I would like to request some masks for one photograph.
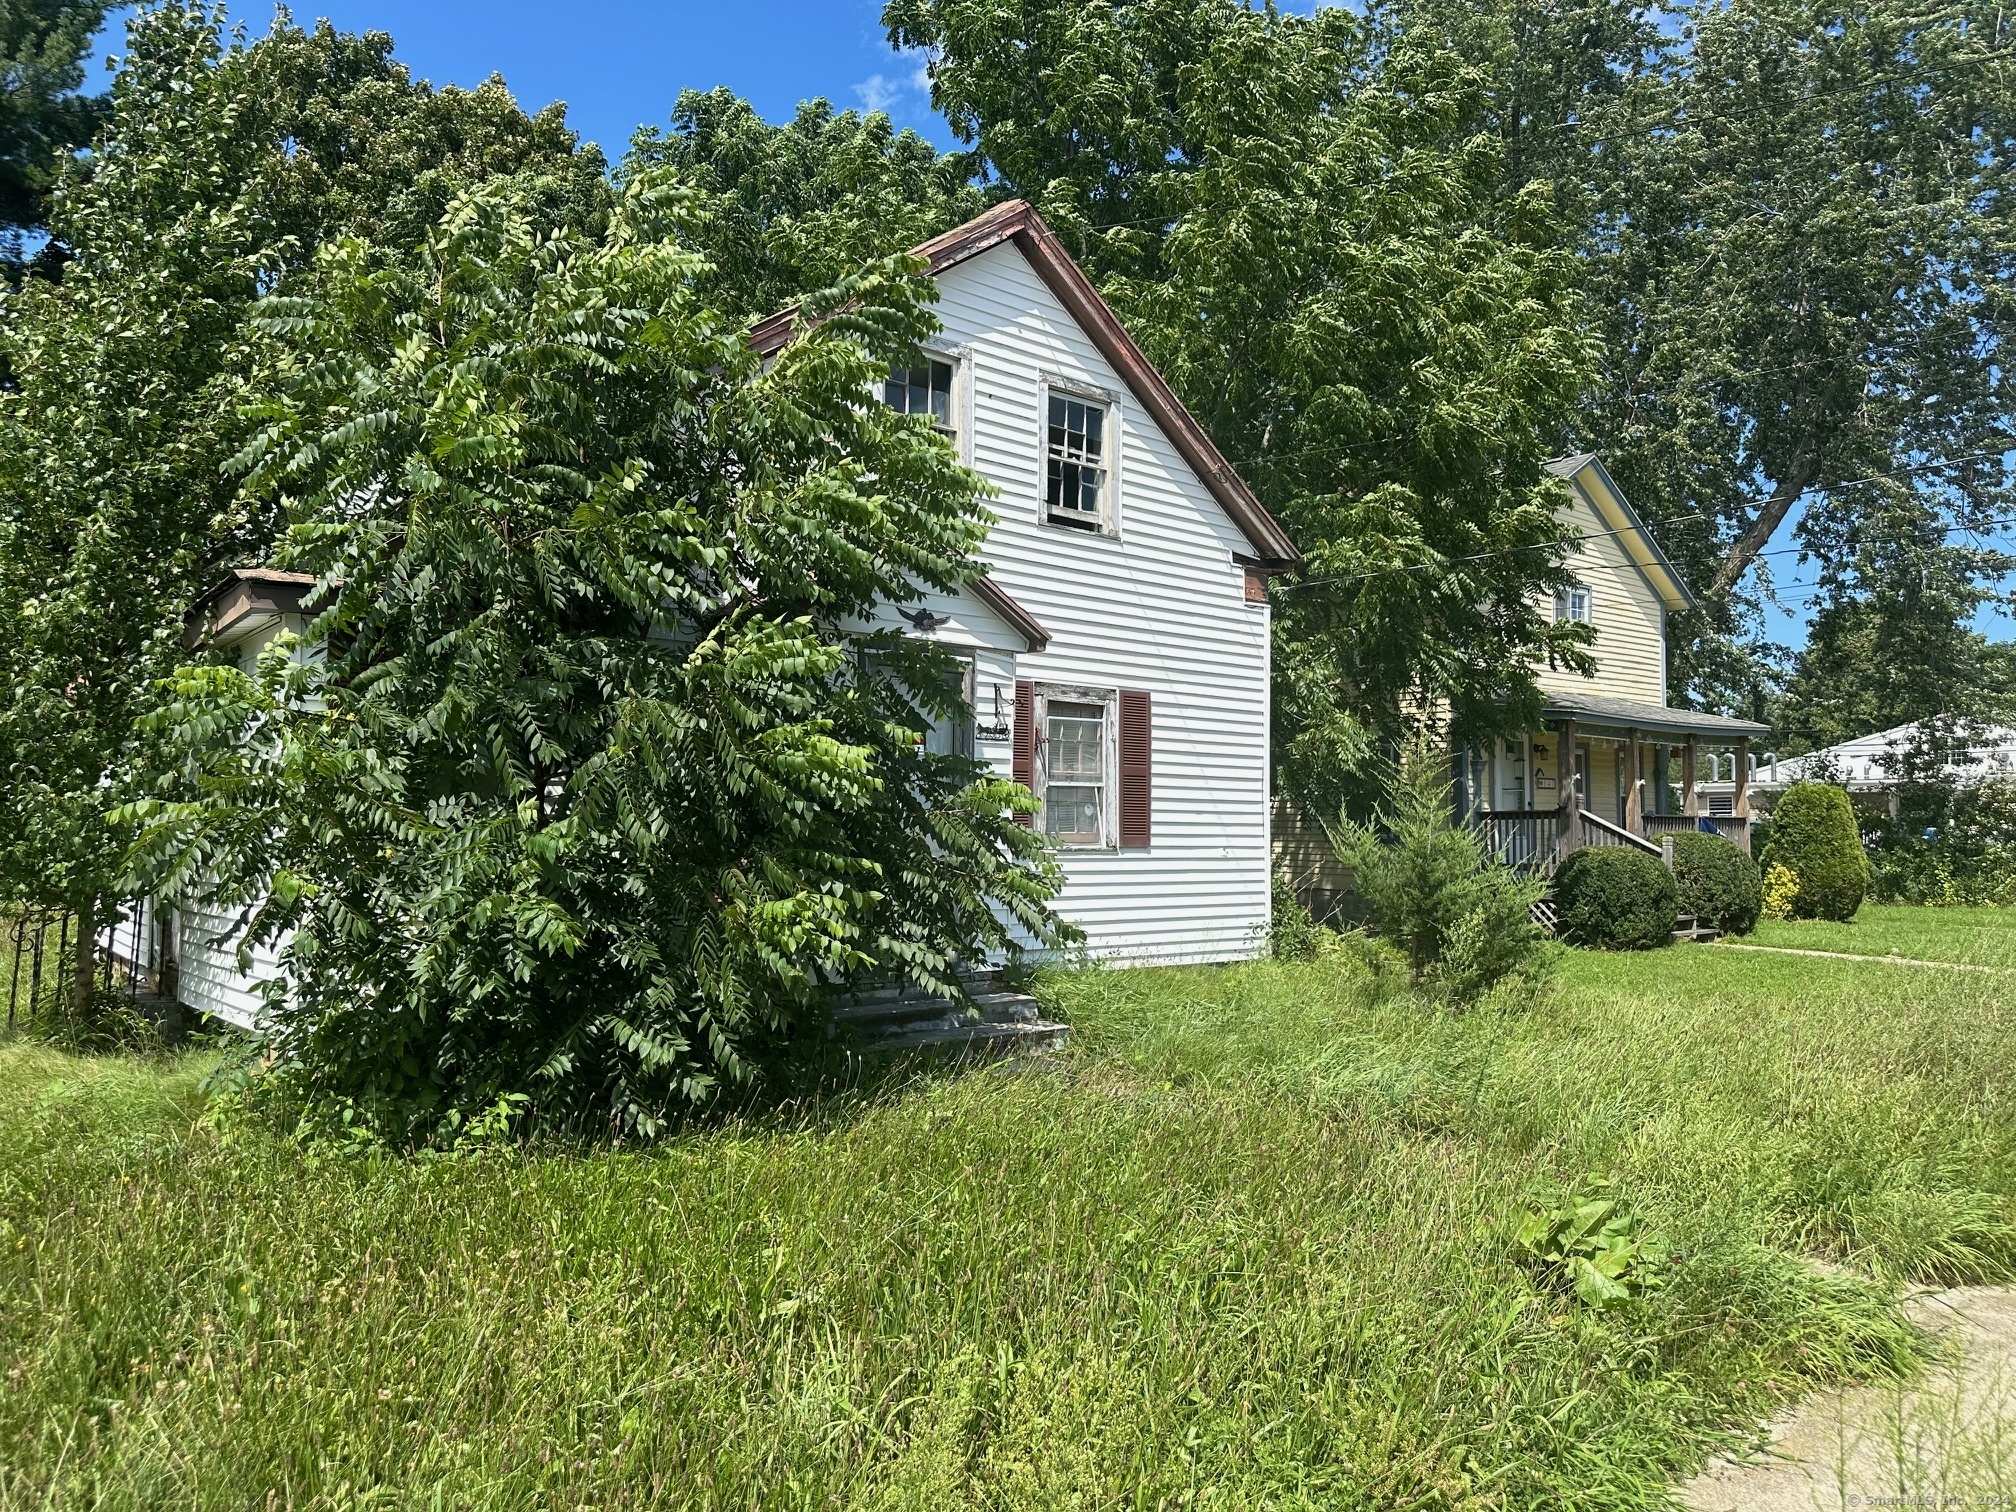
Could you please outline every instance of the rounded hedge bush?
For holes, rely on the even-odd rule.
[[[1755,861],[1732,841],[1720,835],[1683,833],[1673,837],[1674,874],[1683,910],[1726,934],[1748,934],[1754,929],[1763,906],[1763,873]]]
[[[1797,783],[1788,788],[1774,806],[1768,864],[1785,866],[1798,880],[1798,894],[1792,905],[1793,917],[1840,921],[1852,917],[1864,899],[1869,879],[1869,866],[1848,792],[1828,783]]]
[[[1640,949],[1669,943],[1680,910],[1679,892],[1673,877],[1659,858],[1634,848],[1590,847],[1573,852],[1555,873],[1555,893],[1561,929],[1575,943],[1602,948]]]

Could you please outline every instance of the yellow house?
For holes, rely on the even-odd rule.
[[[1463,806],[1508,860],[1540,864],[1587,844],[1633,845],[1656,851],[1660,835],[1710,827],[1748,849],[1750,741],[1769,732],[1764,724],[1669,707],[1667,697],[1667,626],[1670,616],[1695,607],[1695,600],[1683,579],[1597,457],[1585,454],[1548,464],[1568,486],[1572,546],[1565,563],[1575,585],[1554,595],[1554,616],[1588,623],[1594,632],[1592,677],[1549,667],[1536,674],[1546,701],[1543,725],[1519,738],[1460,754],[1457,765]],[[1698,783],[1707,777],[1706,752],[1731,753],[1735,792],[1711,808]]]

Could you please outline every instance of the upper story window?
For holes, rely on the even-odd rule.
[[[1111,518],[1111,467],[1109,409],[1103,402],[1054,393],[1048,396],[1047,445],[1047,517],[1051,522],[1092,529],[1107,529]]]
[[[928,357],[914,365],[894,368],[884,386],[884,398],[890,407],[901,413],[927,415],[934,429],[949,437],[956,435],[953,407],[954,367],[949,361]]]
[[[1578,585],[1556,593],[1555,612],[1556,619],[1586,624],[1593,624],[1593,592],[1587,585]]]

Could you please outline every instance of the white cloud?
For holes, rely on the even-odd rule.
[[[887,111],[901,100],[905,91],[902,83],[877,72],[852,87],[865,108],[871,111]]]

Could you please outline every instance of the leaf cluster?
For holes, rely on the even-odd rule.
[[[1664,1284],[1671,1258],[1662,1240],[1646,1232],[1642,1221],[1627,1207],[1613,1182],[1592,1175],[1560,1195],[1535,1198],[1516,1222],[1513,1242],[1548,1282],[1594,1310],[1612,1310],[1638,1300]]]
[[[680,236],[691,200],[662,169],[632,175],[603,232],[543,230],[536,195],[502,178],[459,196],[417,250],[350,237],[324,247],[311,288],[260,302],[252,436],[232,464],[286,522],[279,559],[322,582],[322,609],[300,642],[270,648],[255,677],[233,667],[187,667],[149,728],[157,743],[161,795],[136,804],[138,882],[245,909],[247,940],[279,944],[289,979],[268,1014],[284,1077],[313,1110],[343,1110],[379,1139],[426,1142],[524,1095],[523,1118],[604,1133],[651,1137],[688,1110],[761,1085],[763,1070],[822,1023],[829,988],[893,976],[954,993],[959,962],[1062,936],[1048,905],[1061,880],[1037,837],[1013,821],[1028,796],[967,759],[928,754],[920,732],[958,706],[950,664],[936,647],[868,629],[873,606],[971,582],[990,518],[972,502],[985,486],[922,421],[864,401],[875,379],[932,332],[931,286],[906,259],[875,265],[811,301],[806,330],[766,367],[702,293],[708,269]]]

